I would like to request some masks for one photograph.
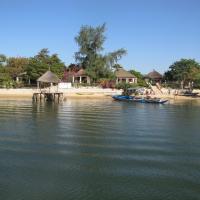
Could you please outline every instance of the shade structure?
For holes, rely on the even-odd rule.
[[[57,83],[61,82],[59,78],[55,74],[48,70],[48,71],[43,74],[42,76],[37,79],[37,82],[50,83]]]
[[[145,78],[156,79],[162,79],[162,75],[158,72],[154,70],[152,72],[148,73],[145,77]]]
[[[115,76],[118,78],[136,78],[135,75],[134,75],[127,71],[122,68],[120,68],[115,71]]]
[[[84,69],[80,69],[79,71],[74,74],[75,77],[86,76],[87,76],[85,70]]]

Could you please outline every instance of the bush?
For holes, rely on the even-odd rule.
[[[99,85],[103,88],[115,88],[115,81],[114,80],[106,79],[100,79],[99,81]]]
[[[120,83],[118,83],[115,88],[118,89],[122,89],[123,90],[123,94],[125,95],[129,95],[128,89],[131,88],[137,87],[139,85],[135,84],[132,84],[124,82]]]

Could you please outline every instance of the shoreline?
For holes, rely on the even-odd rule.
[[[69,99],[67,98],[72,99],[97,99],[101,98],[102,99],[106,99],[110,98],[114,95],[118,95],[121,94],[122,90],[111,89],[93,88],[73,88],[69,89],[63,89],[58,91],[63,93],[64,100]],[[38,92],[38,90],[36,89],[0,89],[0,100],[3,99],[28,99],[32,100],[33,93]],[[177,96],[170,94],[172,95],[162,94],[158,95],[151,95],[152,97],[156,97],[165,99],[170,100],[200,100],[200,96],[196,97]]]
[[[59,92],[62,92],[64,100],[68,98],[88,98],[92,99],[97,98],[110,98],[114,95],[118,95],[121,94],[122,91],[121,90],[111,89],[93,88],[71,88],[69,89],[60,89]],[[40,90],[34,89],[0,89],[0,99],[31,99],[32,101],[33,94],[37,92],[40,92]],[[56,91],[52,90],[50,91],[54,92]]]

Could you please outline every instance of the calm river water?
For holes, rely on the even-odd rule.
[[[0,199],[5,200],[127,200],[146,200],[200,200],[200,104],[196,101],[190,101],[164,105],[134,104],[123,102],[114,102],[109,99],[105,100],[69,100],[60,104],[46,103],[33,103],[27,100],[20,101],[0,100]]]

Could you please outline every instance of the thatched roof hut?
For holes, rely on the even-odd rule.
[[[115,71],[115,76],[118,78],[136,78],[135,75],[134,75],[127,71],[122,68],[120,68]]]
[[[57,76],[57,75],[48,70],[48,71],[43,74],[42,76],[37,79],[37,82],[48,83],[57,83],[62,82],[60,80]]]
[[[87,76],[85,70],[84,69],[80,69],[79,71],[74,74],[75,77],[86,76]]]
[[[163,77],[160,73],[155,70],[151,71],[153,72],[148,73],[145,77],[145,79],[149,79],[155,81],[161,81]]]
[[[127,71],[122,68],[120,68],[116,70],[115,73],[116,79],[116,83],[124,82],[129,83],[137,83],[137,79],[136,76]]]
[[[82,82],[87,83],[89,84],[91,80],[90,81],[90,77],[89,77],[84,69],[80,69],[79,71],[74,74],[73,82],[77,82],[82,83]]]

